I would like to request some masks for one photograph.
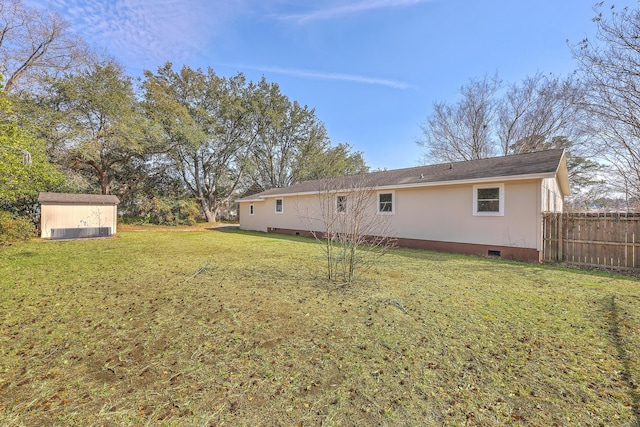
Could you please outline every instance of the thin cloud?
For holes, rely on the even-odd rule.
[[[156,63],[171,60],[186,60],[199,52],[223,25],[231,11],[220,1],[215,14],[208,13],[208,1],[192,1],[187,3],[183,0],[109,0],[105,1],[83,0],[50,0],[49,4],[67,20],[74,23],[74,30],[81,34],[89,41],[106,48],[111,53],[129,62],[139,63]]]
[[[295,14],[287,14],[279,15],[280,19],[295,21],[298,23],[336,18],[343,16],[361,13],[377,9],[401,7],[411,6],[422,3],[428,2],[433,0],[381,0],[377,1],[364,1],[323,9],[312,11],[307,13]]]
[[[236,67],[240,69],[248,69],[257,71],[274,73],[296,77],[319,80],[327,80],[351,82],[364,84],[384,86],[396,89],[410,89],[412,86],[402,81],[357,75],[338,73],[332,73],[301,69],[263,66],[258,67],[242,65],[227,65],[230,67]]]

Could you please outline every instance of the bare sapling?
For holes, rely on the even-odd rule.
[[[364,272],[371,268],[379,258],[395,245],[395,234],[391,225],[390,216],[377,211],[377,193],[375,187],[369,184],[367,175],[354,177],[326,179],[322,181],[316,197],[299,199],[298,204],[298,213],[310,232],[320,244],[326,263],[326,279],[334,285],[350,285]]]

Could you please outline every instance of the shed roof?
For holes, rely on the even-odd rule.
[[[332,188],[346,190],[364,182],[371,188],[390,187],[430,186],[446,183],[510,178],[545,175],[550,176],[559,175],[561,188],[565,194],[569,194],[569,186],[566,174],[566,162],[563,148],[542,151],[482,159],[383,171],[373,172],[367,174],[335,178],[331,179]],[[322,179],[304,182],[283,188],[275,188],[240,199],[239,202],[258,200],[268,197],[293,194],[316,192],[321,190],[329,180]]]
[[[41,192],[37,200],[42,203],[58,203],[81,204],[117,204],[120,202],[117,196],[113,195],[83,194],[60,193],[46,192]]]

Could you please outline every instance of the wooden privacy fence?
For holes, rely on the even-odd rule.
[[[582,266],[606,268],[621,270],[631,270],[640,269],[640,213],[548,213],[543,216],[543,262],[563,262]]]

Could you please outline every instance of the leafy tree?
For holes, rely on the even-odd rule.
[[[20,210],[21,205],[33,203],[39,192],[50,190],[62,184],[63,180],[62,174],[51,164],[47,160],[45,153],[45,142],[35,138],[27,131],[18,126],[12,111],[12,107],[4,92],[0,90],[0,208],[16,211]]]
[[[579,65],[580,78],[585,82],[587,88],[585,105],[589,114],[589,120],[585,124],[593,138],[595,150],[594,154],[604,159],[617,173],[619,186],[618,190],[623,191],[631,198],[640,196],[640,87],[638,77],[640,73],[640,9],[632,9],[626,8],[619,10],[612,6],[610,14],[607,18],[599,10],[605,2],[601,2],[596,7],[597,16],[594,20],[597,32],[595,40],[585,39],[571,50]]]
[[[589,147],[584,144],[579,144],[574,142],[563,136],[557,136],[538,147],[539,150],[560,148],[565,149],[567,160],[567,166],[568,178],[572,188],[572,194],[567,201],[571,207],[575,209],[580,205],[584,207],[596,197],[601,197],[604,193],[605,183],[606,167],[600,163],[590,158]]]
[[[82,39],[69,31],[69,25],[56,13],[28,7],[20,0],[1,0],[0,5],[0,71],[6,77],[5,89],[8,93],[20,89],[29,89],[43,82],[47,76],[52,77],[83,67],[92,56],[92,54]]]
[[[145,213],[144,220],[150,223],[169,225],[191,225],[195,224],[200,211],[198,204],[192,199],[178,199],[171,197],[161,197],[155,196],[150,199],[145,201],[141,208]]]
[[[303,159],[306,166],[299,182],[308,180],[362,174],[369,172],[369,168],[364,160],[363,153],[359,151],[352,151],[352,147],[347,143],[340,143],[334,146],[330,145],[326,145],[323,150],[314,156],[310,156]]]
[[[249,87],[251,100],[250,109],[256,135],[249,152],[250,166],[248,170],[253,188],[260,191],[276,187],[285,187],[302,181],[320,178],[362,173],[368,170],[361,153],[352,151],[348,144],[331,145],[324,126],[316,116],[314,110],[291,101],[281,93],[277,84],[269,84],[264,78],[257,84]]]
[[[50,80],[45,93],[37,97],[35,101],[39,107],[29,112],[34,122],[39,122],[41,126],[40,130],[50,143],[52,156],[67,168],[81,174],[94,182],[98,186],[102,194],[112,194],[112,185],[121,175],[126,166],[134,160],[143,158],[146,154],[159,150],[153,135],[154,128],[148,122],[141,106],[135,96],[131,79],[125,75],[122,67],[112,61],[94,63],[90,68],[74,75],[66,75],[62,78]]]
[[[255,137],[255,131],[248,108],[247,86],[245,77],[241,74],[228,78],[218,77],[210,67],[206,73],[199,69],[194,70],[184,65],[179,72],[173,70],[171,64],[167,63],[154,74],[145,70],[144,90],[147,112],[154,122],[160,126],[167,145],[172,148],[167,152],[172,172],[181,179],[188,190],[199,202],[207,221],[214,222],[221,207],[232,197],[246,170],[248,150]]]
[[[148,206],[153,197],[163,197],[178,200],[188,198],[181,180],[173,176],[170,172],[162,154],[148,154],[143,157],[136,157],[120,167],[112,186],[120,201],[118,211],[127,216],[142,217],[148,213],[144,210],[144,206]]]
[[[251,102],[250,107],[252,123],[255,130],[255,139],[248,154],[252,164],[249,172],[254,183],[262,190],[277,187],[285,187],[299,181],[306,167],[305,160],[321,152],[327,142],[326,128],[316,119],[314,111],[295,102],[291,102],[280,90],[277,84],[269,84],[264,78],[255,86],[251,85],[250,90]]]

